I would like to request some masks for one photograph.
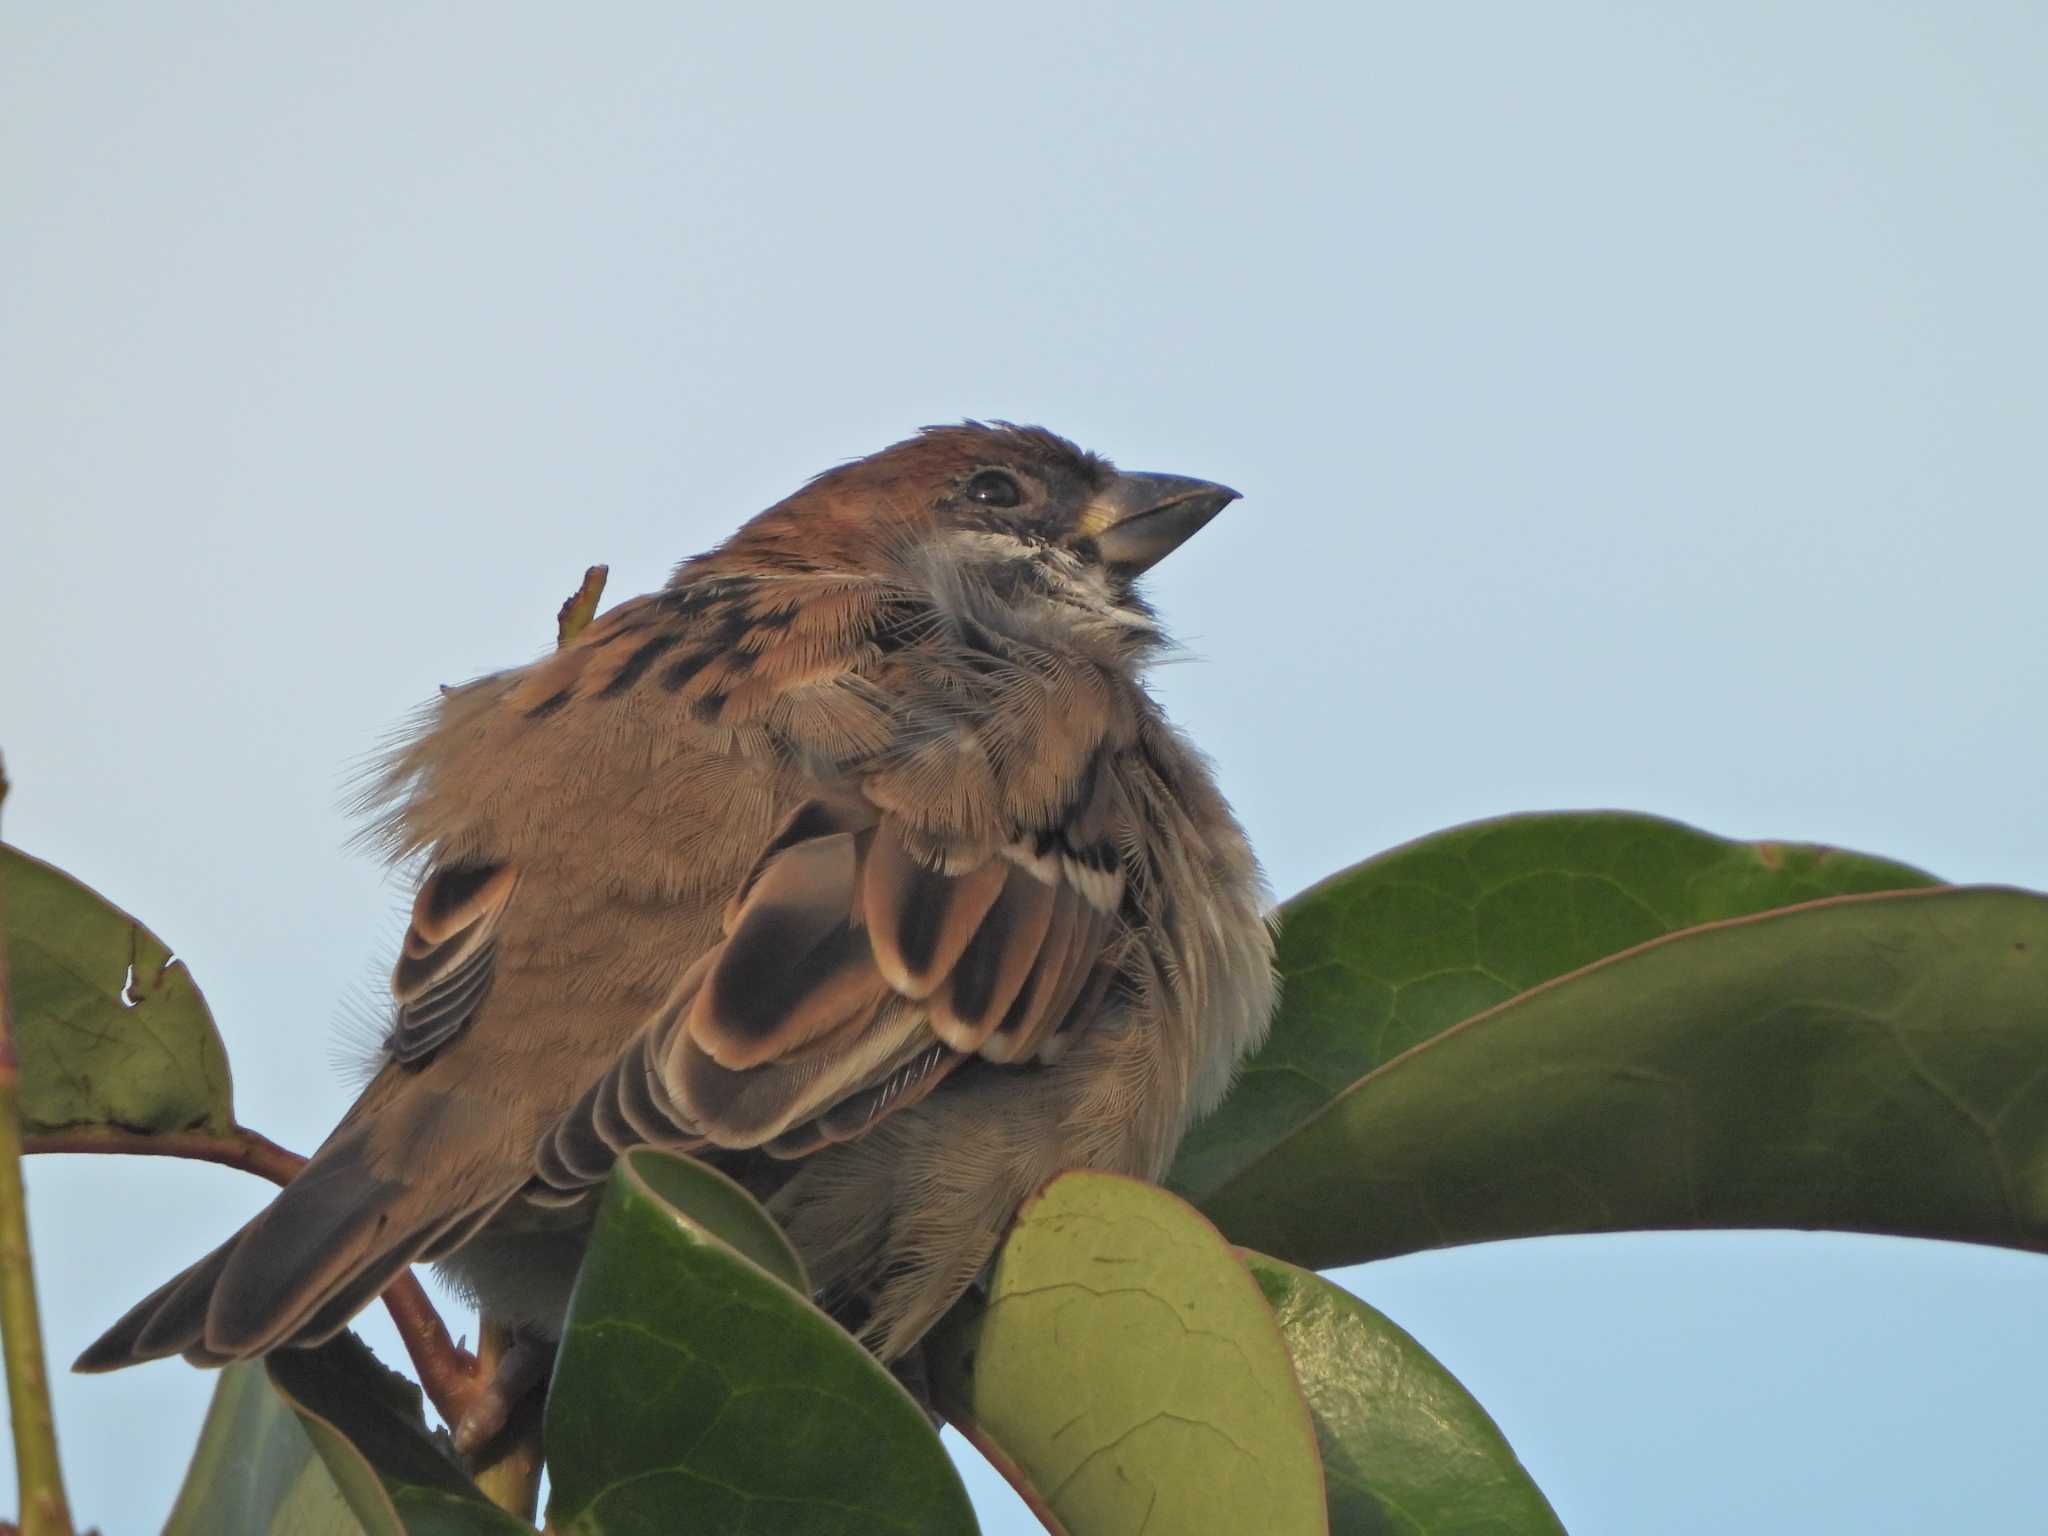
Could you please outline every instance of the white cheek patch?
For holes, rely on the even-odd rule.
[[[922,544],[919,573],[938,608],[957,619],[970,619],[991,631],[1032,645],[1069,644],[1087,653],[1107,648],[1123,660],[1135,649],[1151,650],[1167,643],[1164,633],[1152,615],[1128,596],[1100,565],[1088,563],[1069,549],[998,529],[959,527]]]
[[[1013,533],[994,529],[965,529],[949,533],[942,542],[946,554],[969,563],[980,564],[1036,561],[1044,548]]]

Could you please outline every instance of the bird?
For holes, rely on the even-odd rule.
[[[304,1168],[240,1231],[136,1305],[78,1357],[77,1370],[103,1371],[176,1354],[205,1367],[327,1341],[413,1263],[430,1262],[518,1337],[552,1350],[607,1171],[625,1150],[646,1146],[705,1159],[761,1197],[805,1261],[819,1301],[883,1362],[901,1361],[985,1269],[1019,1206],[1056,1174],[1079,1168],[1161,1179],[1186,1128],[1217,1104],[1268,1027],[1275,999],[1270,902],[1255,856],[1208,763],[1147,691],[1146,672],[1172,645],[1138,579],[1239,497],[1227,486],[1176,475],[1125,472],[1044,428],[971,421],[934,428],[824,472],[545,657],[447,689],[374,768],[362,801],[377,845],[419,876],[374,1077]]]

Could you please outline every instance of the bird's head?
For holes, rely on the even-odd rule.
[[[1219,484],[1175,475],[1127,472],[1042,428],[970,422],[927,429],[917,436],[826,472],[744,529],[739,539],[756,547],[868,560],[878,551],[916,551],[984,564],[1058,556],[1124,587],[1212,520],[1239,493]]]

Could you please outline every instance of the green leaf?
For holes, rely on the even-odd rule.
[[[226,1052],[196,983],[155,934],[72,877],[12,847],[0,845],[0,881],[5,881],[8,947],[21,1075],[22,1128],[28,1135],[71,1128],[107,1126],[147,1133],[197,1130],[226,1136],[235,1124]]]
[[[1490,1417],[1453,1376],[1408,1334],[1362,1300],[1309,1272],[1248,1250],[1242,1255],[1274,1311],[1316,1426],[1333,1536],[1560,1536],[1562,1526]]]
[[[695,1158],[648,1153],[637,1158],[634,1170],[654,1195],[804,1297],[813,1291],[798,1253],[773,1219],[737,1182]]]
[[[1459,827],[1418,840],[1341,872],[1285,904],[1278,947],[1281,1003],[1269,1041],[1251,1058],[1227,1103],[1187,1136],[1167,1183],[1197,1203],[1285,1140],[1364,1074],[1459,1022],[1546,981],[1673,931],[1829,896],[1930,886],[1932,877],[1902,864],[1813,845],[1729,842],[1672,821],[1625,812],[1518,815]]]
[[[1314,1429],[1271,1310],[1239,1257],[1198,1213],[1162,1189],[1113,1175],[1085,1172],[1062,1175],[1024,1207],[998,1256],[985,1309],[955,1309],[929,1347],[935,1386],[948,1417],[985,1453],[1035,1490],[1034,1502],[1073,1536],[1149,1531],[1191,1536],[1290,1536],[1327,1530]]]
[[[344,1334],[320,1348],[277,1350],[265,1362],[272,1386],[293,1409],[336,1486],[369,1536],[532,1536],[531,1526],[489,1503],[425,1427],[418,1387],[382,1365],[354,1334]]]
[[[576,1286],[546,1410],[553,1527],[578,1536],[725,1536],[826,1536],[830,1533],[972,1534],[977,1528],[958,1474],[922,1411],[888,1372],[782,1276],[802,1273],[764,1213],[738,1201],[728,1182],[656,1153],[631,1152],[614,1168]]]
[[[1667,1228],[1816,1227],[2048,1248],[2048,896],[2002,889],[1955,888],[1829,901],[1678,933],[1543,987],[1457,1026],[1367,1076],[1279,1146],[1214,1191],[1203,1206],[1233,1239],[1317,1268],[1462,1243],[1559,1233]]]
[[[192,1462],[163,1536],[363,1536],[363,1525],[354,1517],[296,1416],[272,1388],[260,1363],[231,1364],[221,1371]]]

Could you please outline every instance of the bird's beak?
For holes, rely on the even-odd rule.
[[[1222,485],[1180,476],[1144,473],[1123,473],[1090,503],[1079,520],[1079,532],[1093,540],[1104,563],[1134,573],[1146,571],[1196,533],[1241,493]]]

